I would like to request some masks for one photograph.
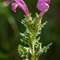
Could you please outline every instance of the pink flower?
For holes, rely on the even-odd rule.
[[[38,10],[41,11],[40,15],[39,16],[41,17],[47,12],[49,8],[50,0],[38,0],[37,5]]]
[[[27,17],[29,15],[29,11],[27,6],[23,0],[14,0],[14,3],[12,5],[12,9],[15,13],[16,12],[16,8],[18,7],[21,8],[25,13]]]
[[[7,5],[11,0],[6,0]]]
[[[18,7],[21,8],[25,13],[27,17],[29,14],[30,14],[27,6],[23,0],[14,0],[14,3],[12,3],[12,9],[15,13],[16,12],[16,8]],[[7,5],[11,0],[6,0]]]

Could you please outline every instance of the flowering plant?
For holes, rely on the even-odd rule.
[[[28,9],[27,5],[26,4],[23,0],[14,0],[14,3],[12,3],[12,9],[15,13],[16,11],[17,6],[18,7],[22,9],[25,13],[25,18],[20,22],[26,27],[26,31],[24,33],[20,33],[21,39],[19,40],[25,44],[23,45],[27,45],[28,46],[19,45],[18,48],[18,52],[20,56],[21,56],[23,60],[38,60],[39,57],[42,53],[47,51],[51,45],[53,43],[51,43],[46,46],[42,47],[42,43],[38,42],[40,41],[40,37],[39,34],[41,34],[41,30],[47,22],[46,22],[42,24],[41,23],[42,18],[44,14],[48,11],[50,2],[50,0],[38,0],[37,5],[37,9],[42,12],[39,14],[36,13],[36,18],[35,16],[32,20],[31,14]],[[12,0],[6,0],[6,3],[8,3]]]

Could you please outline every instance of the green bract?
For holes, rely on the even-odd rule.
[[[20,45],[18,46],[18,52],[20,56],[23,58],[23,60],[38,60],[39,57],[43,52],[46,52],[52,44],[51,42],[49,45],[42,47],[42,43],[39,42],[40,41],[40,37],[39,34],[41,34],[41,29],[44,27],[44,25],[46,25],[47,22],[44,23],[43,24],[41,24],[41,20],[42,18],[39,17],[38,14],[36,13],[36,17],[33,18],[31,17],[31,13],[28,18],[25,18],[21,22],[26,27],[26,31],[24,33],[20,33],[21,36],[21,39],[20,39],[23,42],[23,44],[27,44],[25,46]],[[26,46],[27,45],[27,46]]]

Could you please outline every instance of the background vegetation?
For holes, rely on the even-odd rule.
[[[19,8],[17,8],[17,12],[15,14],[11,9],[11,4],[7,5],[3,2],[6,0],[0,0],[0,60],[21,60],[21,58],[18,53],[17,50],[17,48],[20,43],[20,36],[19,32],[24,32],[25,31],[25,27],[21,24],[21,21],[24,17],[24,12]],[[48,22],[44,28],[43,27],[42,32],[41,36],[40,34],[41,38],[40,42],[42,42],[44,47],[44,45],[46,45],[51,42],[53,43],[49,50],[48,49],[47,53],[42,54],[39,59],[40,60],[60,60],[60,0],[51,0],[50,9],[49,10],[44,16],[42,20],[42,23],[46,21],[48,21]],[[34,17],[36,12],[39,13],[41,13],[37,10],[36,6],[37,0],[24,0],[28,6],[30,11],[31,12],[33,17]]]

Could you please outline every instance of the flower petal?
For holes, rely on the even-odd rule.
[[[45,0],[46,3],[50,4],[50,0]]]
[[[49,8],[50,0],[38,0],[37,5],[37,9],[40,11],[42,12],[38,15],[42,16],[47,12]]]
[[[47,3],[40,1],[42,2],[38,2],[37,7],[39,11],[47,11],[49,9],[49,5]]]
[[[12,9],[15,13],[16,11],[16,7],[17,9],[18,5],[17,3],[13,3],[12,5]]]
[[[15,0],[15,3],[12,4],[12,9],[15,13],[16,12],[16,8],[18,7],[21,8],[25,13],[27,17],[29,15],[29,11],[27,6],[23,0]]]

